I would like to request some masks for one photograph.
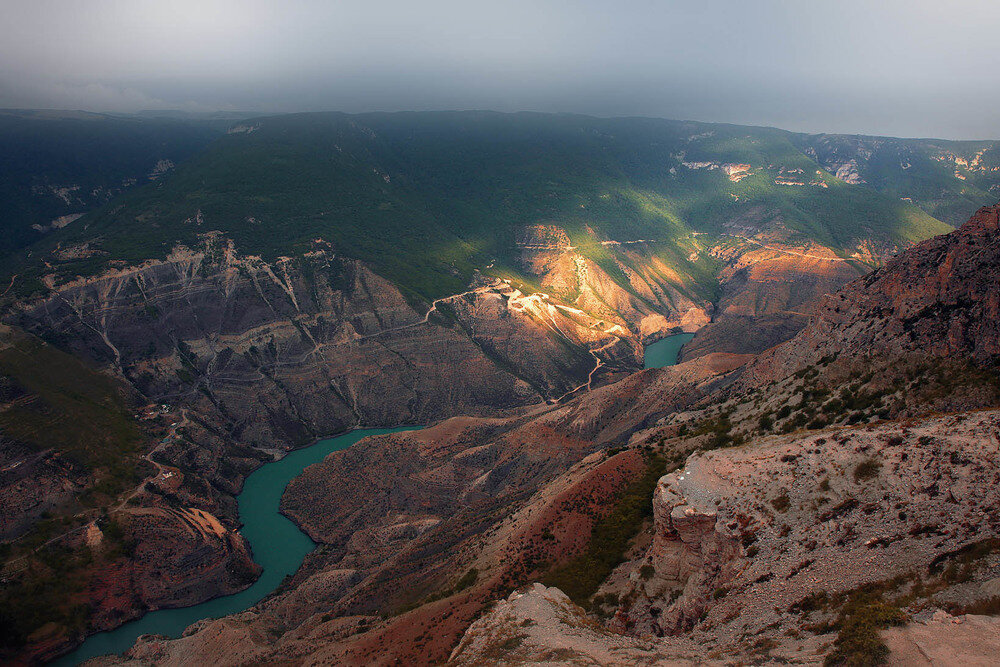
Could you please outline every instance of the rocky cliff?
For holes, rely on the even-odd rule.
[[[577,289],[590,297],[573,302],[563,294],[521,290],[508,280],[479,279],[464,291],[421,306],[356,260],[343,258],[318,241],[313,251],[272,262],[240,255],[229,240],[209,232],[197,249],[178,247],[166,258],[62,283],[51,278],[48,296],[15,304],[6,319],[125,383],[142,426],[140,487],[114,510],[134,552],[108,570],[88,574],[91,604],[100,610],[89,623],[95,630],[131,618],[148,608],[193,603],[247,584],[255,572],[239,535],[235,499],[245,475],[276,453],[352,427],[431,422],[455,413],[484,414],[570,397],[640,367],[642,340],[706,321],[703,307],[684,299],[649,302],[621,289],[596,267]],[[34,529],[45,512],[53,510],[76,521],[92,518],[93,511],[81,512],[74,499],[97,480],[51,456],[29,457],[14,440],[7,460],[22,469],[7,471],[0,499],[12,508],[5,531],[17,535]],[[204,512],[221,526],[218,536],[192,531],[190,513]],[[85,553],[84,541],[66,538],[59,543]],[[23,483],[31,470],[46,484]],[[226,571],[219,586],[210,582]]]
[[[448,322],[428,322],[389,284],[356,262],[321,252],[269,264],[253,257],[240,257],[226,241],[209,236],[200,250],[177,249],[169,258],[61,286],[49,297],[26,306],[17,317],[20,324],[45,336],[93,364],[123,375],[151,400],[181,402],[211,414],[238,440],[247,444],[295,446],[321,434],[337,432],[354,425],[419,422],[447,410],[476,410],[517,405],[540,398],[523,382],[501,370]]]
[[[748,370],[746,382],[756,382],[783,376],[826,357],[866,358],[873,362],[910,355],[926,355],[939,359],[968,359],[980,366],[994,366],[1000,351],[1000,297],[996,288],[1000,255],[999,206],[982,208],[957,231],[922,242],[885,265],[824,299],[813,320],[795,339],[762,355]]]
[[[940,625],[944,608],[985,648],[996,624],[978,614],[995,611],[996,581],[1000,573],[1000,525],[997,471],[1000,383],[992,368],[995,358],[995,211],[987,209],[960,231],[925,243],[829,298],[813,321],[792,340],[758,356],[711,354],[671,368],[637,373],[562,404],[526,408],[505,417],[451,419],[421,432],[384,436],[330,457],[288,486],[282,508],[322,544],[284,590],[241,616],[198,624],[179,640],[143,638],[126,659],[182,665],[212,654],[225,663],[308,660],[348,663],[524,661],[583,658],[622,664],[633,660],[781,662],[849,664],[860,655],[879,660],[911,654]],[[546,587],[515,590],[576,562],[584,573],[610,566],[594,589],[576,585],[573,601]],[[651,517],[628,525],[623,521],[637,479],[666,471],[651,492]],[[474,620],[495,599],[503,602]],[[988,648],[969,655],[988,660]]]
[[[640,339],[698,326],[707,319],[702,306],[682,298],[655,300],[656,309],[620,288],[596,267],[575,256],[576,265],[589,276],[566,290],[581,292],[578,301],[567,303],[558,295],[520,290],[502,281],[483,281],[460,294],[439,299],[426,308],[409,302],[394,286],[359,263],[322,249],[271,263],[238,254],[230,241],[209,233],[198,250],[178,248],[168,258],[53,287],[50,297],[24,304],[12,319],[99,367],[121,374],[152,400],[183,401],[221,419],[234,439],[254,445],[294,444],[360,424],[420,423],[445,414],[491,411],[561,396],[589,379],[598,358],[622,369],[634,369],[641,359]],[[558,279],[555,271],[543,274],[543,283]]]

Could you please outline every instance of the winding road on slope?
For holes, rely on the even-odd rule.
[[[185,409],[181,408],[181,420],[173,425],[167,435],[152,449],[140,458],[154,465],[157,470],[156,474],[144,479],[131,491],[122,498],[120,502],[108,511],[108,515],[114,514],[123,510],[128,501],[140,493],[146,483],[153,480],[167,472],[165,466],[152,459],[153,455],[175,437],[178,430],[189,423]],[[94,523],[96,519],[56,535],[20,557],[6,562],[7,575],[21,570],[20,564],[30,556],[47,546],[79,532],[86,530]],[[74,518],[86,517],[94,514],[96,510],[90,510],[77,514]]]
[[[592,383],[593,377],[596,373],[604,364],[603,360],[599,357],[597,353],[605,350],[617,343],[619,339],[616,338],[603,346],[592,350],[588,350],[595,360],[595,366],[588,375],[587,381],[572,389],[564,394],[554,401],[554,403],[560,402],[567,397],[585,387],[589,393],[592,388]]]
[[[726,236],[743,240],[766,249],[781,253],[813,259],[828,261],[850,262],[854,260],[844,258],[824,256],[817,255],[778,248],[771,246],[741,235],[731,234],[720,234],[720,236]]]

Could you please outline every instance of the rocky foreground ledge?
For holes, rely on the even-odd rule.
[[[455,665],[554,663],[578,660],[600,664],[729,664],[735,659],[818,665],[836,644],[838,636],[833,625],[841,611],[834,598],[856,591],[881,590],[885,601],[899,607],[908,624],[883,631],[893,665],[995,664],[1000,652],[1000,618],[973,613],[1000,594],[1000,552],[995,545],[1000,499],[995,461],[1000,453],[1000,410],[964,416],[939,417],[907,425],[900,431],[895,424],[777,438],[756,446],[694,454],[682,469],[662,477],[654,493],[650,543],[610,577],[596,598],[612,596],[622,604],[607,625],[556,589],[537,584],[514,592],[471,625],[450,657]]]

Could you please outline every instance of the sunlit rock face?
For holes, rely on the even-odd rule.
[[[483,280],[463,293],[436,300],[429,309],[406,300],[397,288],[358,262],[323,250],[271,262],[239,255],[231,243],[217,235],[209,235],[200,249],[178,248],[167,258],[52,287],[51,295],[23,306],[13,319],[94,364],[124,376],[149,397],[179,399],[220,416],[237,439],[253,444],[298,443],[357,424],[419,423],[446,414],[492,411],[558,397],[594,382],[595,374],[640,368],[642,340],[682,328],[693,329],[708,320],[703,307],[679,298],[671,286],[633,275],[633,281],[649,299],[640,299],[622,289],[599,268],[576,254],[567,258],[572,284],[559,294],[522,291],[508,282]],[[543,284],[558,283],[563,269],[544,269]],[[577,299],[567,299],[565,290],[576,290]]]

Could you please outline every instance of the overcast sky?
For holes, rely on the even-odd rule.
[[[472,109],[566,111],[602,115],[639,115],[779,126],[795,130],[964,138],[1000,138],[1000,0],[691,0],[687,1],[423,0],[155,0],[0,0],[0,107],[35,107],[117,111],[159,109],[276,111],[329,110]]]

